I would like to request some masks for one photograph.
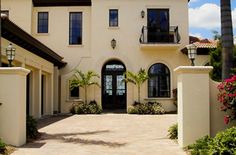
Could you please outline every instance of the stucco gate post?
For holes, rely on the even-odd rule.
[[[26,140],[26,77],[27,75],[30,71],[24,68],[18,67],[0,67],[0,103],[3,105],[0,105],[0,138],[2,138],[5,143],[10,144],[16,146],[20,146],[24,144],[25,144]]]
[[[174,70],[177,74],[178,101],[178,142],[181,147],[184,147],[195,142],[198,139],[206,135],[210,135],[210,107],[209,80],[209,72],[214,68],[210,66],[180,66]]]

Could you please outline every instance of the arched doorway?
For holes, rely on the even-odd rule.
[[[121,62],[117,60],[113,60],[111,61],[110,61],[105,64],[104,65],[102,69],[102,103],[103,109],[107,110],[122,109],[126,109],[126,83],[123,81],[124,77],[124,73],[126,70],[126,69],[125,65]]]

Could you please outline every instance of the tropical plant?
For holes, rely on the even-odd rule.
[[[39,134],[37,127],[37,123],[36,119],[35,119],[31,116],[27,116],[26,123],[27,137],[27,138],[32,139],[36,139],[40,136],[40,132]]]
[[[218,101],[222,104],[220,109],[223,111],[228,112],[230,109],[231,113],[232,114],[228,114],[224,116],[224,120],[227,125],[230,121],[231,121],[236,119],[236,75],[235,75],[230,78],[225,80],[221,83],[218,86],[219,93],[218,96]]]
[[[225,79],[230,77],[230,73],[233,66],[233,46],[234,48],[233,39],[233,31],[232,24],[231,5],[231,0],[220,0],[221,12],[221,30],[222,52],[222,79]]]
[[[138,90],[138,101],[140,104],[140,93],[141,95],[140,89],[142,85],[145,81],[149,79],[148,73],[145,71],[146,70],[141,68],[138,72],[139,73],[134,73],[130,71],[126,71],[125,73],[125,77],[124,81],[128,83],[128,82],[132,83],[137,86]]]
[[[170,139],[178,139],[178,124],[177,123],[173,125],[168,129],[168,133],[170,133],[168,135]]]
[[[0,139],[0,155],[2,152],[3,154],[6,148],[6,144]]]
[[[187,148],[191,153],[193,155],[235,155],[236,153],[236,127],[232,127],[232,128],[227,129],[224,131],[217,133],[217,135],[216,136],[212,138],[209,136],[205,136],[199,139],[193,144],[188,146]]]
[[[188,150],[190,151],[191,155],[208,155],[212,154],[210,152],[210,146],[211,146],[213,142],[213,138],[212,138],[209,136],[205,136],[201,138],[196,141],[195,143],[188,146],[187,147]]]
[[[102,107],[98,104],[97,103],[94,99],[93,101],[91,101],[88,103],[87,104],[82,102],[72,106],[72,108],[70,110],[71,113],[74,114],[101,114],[102,112]]]
[[[211,78],[216,81],[223,81],[221,80],[222,78],[222,47],[221,43],[219,43],[216,49],[212,49],[210,53],[210,65],[213,66],[213,69],[211,73],[210,74]],[[230,72],[231,74],[235,73],[235,72],[233,68],[234,68],[236,69],[236,48],[234,48],[233,52],[234,54],[233,59],[234,65]]]
[[[87,91],[88,87],[92,85],[96,85],[100,87],[98,83],[94,81],[93,81],[95,77],[100,78],[99,75],[92,71],[88,71],[87,73],[83,73],[82,71],[78,70],[76,70],[74,74],[74,79],[71,81],[70,85],[70,89],[72,89],[76,87],[80,87],[84,88],[85,92],[84,95],[85,93],[85,103],[87,103]]]
[[[131,114],[146,114],[151,115],[164,114],[165,112],[165,111],[161,104],[157,102],[153,102],[143,103],[136,102],[133,104],[134,105],[128,108],[128,113]]]

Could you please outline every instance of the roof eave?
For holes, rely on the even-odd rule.
[[[2,37],[14,43],[43,58],[53,63],[54,65],[59,67],[60,68],[64,67],[67,63],[61,60],[64,58],[60,56],[53,51],[49,48],[23,30],[7,18],[5,17],[1,17],[2,21]]]

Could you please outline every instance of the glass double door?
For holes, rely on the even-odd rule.
[[[104,70],[103,71],[102,83],[103,87],[102,94],[102,103],[103,109],[126,109],[126,84],[124,81],[125,75],[124,77],[125,67],[121,64],[116,63],[114,64],[108,64],[106,65]]]

